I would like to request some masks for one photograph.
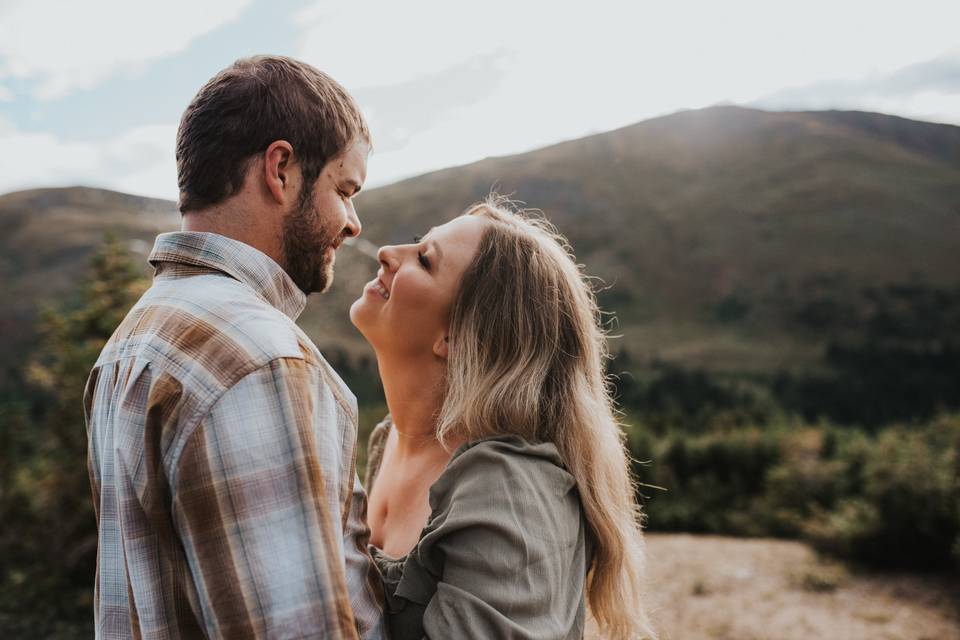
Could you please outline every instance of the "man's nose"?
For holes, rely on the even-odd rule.
[[[356,237],[360,235],[362,228],[362,226],[352,201],[348,201],[346,224],[343,231],[343,234],[348,237]]]

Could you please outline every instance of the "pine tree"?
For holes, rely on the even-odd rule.
[[[143,269],[119,240],[109,236],[94,257],[77,299],[41,312],[42,342],[26,366],[26,377],[31,384],[30,412],[8,409],[2,433],[6,451],[16,452],[15,459],[6,461],[0,477],[9,485],[0,489],[0,517],[4,523],[0,537],[0,630],[17,620],[36,633],[38,624],[93,619],[91,610],[97,539],[97,534],[86,462],[87,442],[82,403],[85,381],[103,345],[148,284]],[[51,627],[48,635],[62,635]]]

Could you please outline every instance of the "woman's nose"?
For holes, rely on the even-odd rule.
[[[396,269],[399,263],[397,251],[397,247],[392,245],[384,245],[377,251],[377,259],[384,268],[386,270],[392,271]]]

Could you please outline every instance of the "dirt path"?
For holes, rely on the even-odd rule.
[[[837,563],[821,559],[803,543],[777,540],[749,540],[710,536],[648,534],[647,541],[654,618],[663,640],[862,640],[960,640],[960,581],[912,574],[855,574]]]

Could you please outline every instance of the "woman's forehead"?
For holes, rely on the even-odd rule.
[[[483,231],[490,222],[481,216],[467,215],[460,216],[431,229],[428,235],[438,241],[444,240],[449,241],[467,241],[474,240],[478,243]]]
[[[478,250],[483,233],[490,222],[478,216],[461,216],[431,229],[425,240],[435,242],[443,253],[444,259],[456,267],[463,268],[471,261]]]

